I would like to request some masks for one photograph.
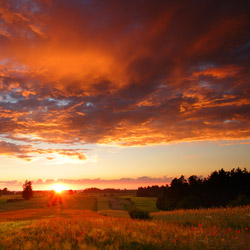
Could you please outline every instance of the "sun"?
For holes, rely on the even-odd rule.
[[[68,190],[68,187],[64,186],[66,185],[60,184],[55,184],[50,188],[53,190],[57,193],[60,193],[65,190]]]

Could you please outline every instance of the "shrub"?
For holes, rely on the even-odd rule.
[[[23,201],[23,199],[15,198],[11,199],[7,199],[6,201],[7,203],[12,202],[16,202]]]
[[[145,219],[150,219],[149,212],[145,211],[135,208],[130,208],[132,209],[128,209],[130,210],[128,211],[131,218],[134,219],[142,219],[147,220]]]
[[[73,193],[74,193],[72,189],[71,189],[69,190],[68,191],[68,195],[73,195]]]

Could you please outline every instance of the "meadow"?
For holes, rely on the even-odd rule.
[[[250,206],[231,208],[223,208],[188,210],[181,210],[169,212],[157,211],[151,198],[140,199],[136,197],[120,196],[89,195],[78,193],[71,195],[64,195],[62,204],[58,204],[54,206],[49,206],[49,196],[45,194],[40,194],[28,201],[6,202],[9,197],[0,197],[0,249],[85,249],[183,249],[235,249],[250,250]],[[131,219],[127,211],[129,204],[141,209],[150,210],[151,220],[146,220]],[[111,208],[115,204],[116,209]]]

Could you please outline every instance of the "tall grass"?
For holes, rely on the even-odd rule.
[[[241,206],[243,207],[225,208],[212,208],[206,209],[180,210],[164,212],[153,213],[151,214],[155,220],[160,220],[168,223],[186,226],[197,226],[201,224],[205,226],[217,226],[225,228],[232,228],[236,229],[245,228],[250,228],[250,206]]]
[[[234,249],[250,250],[250,244],[249,221],[244,222],[249,214],[250,207],[233,208],[221,209],[196,210],[153,213],[153,220],[149,221],[134,220],[127,218],[118,218],[103,216],[93,211],[81,210],[70,210],[60,211],[53,207],[53,214],[42,217],[39,217],[42,209],[32,210],[26,210],[18,220],[10,221],[16,213],[15,211],[7,212],[4,215],[0,214],[0,249],[90,249],[151,249],[155,250],[160,249]],[[29,211],[34,213],[31,219]],[[47,209],[48,214],[51,209]],[[230,228],[229,225],[235,225]]]

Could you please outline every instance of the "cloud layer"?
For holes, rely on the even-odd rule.
[[[155,144],[182,141],[222,139],[250,139],[250,36],[249,5],[248,1],[163,1],[141,0],[131,1],[61,0],[7,0],[0,3],[0,128],[2,139],[0,146],[0,153],[29,159],[32,152],[42,153],[38,143],[94,143],[127,145],[125,146]],[[82,152],[77,157],[85,159]],[[69,150],[63,154],[73,154]]]
[[[29,161],[34,157],[38,156],[39,154],[42,155],[46,155],[47,160],[51,160],[55,159],[57,155],[61,155],[66,156],[73,159],[77,159],[82,161],[86,161],[86,157],[83,151],[85,151],[88,149],[53,149],[49,148],[45,149],[36,148],[29,145],[18,145],[14,143],[4,142],[6,141],[0,141],[0,155],[5,155],[14,156],[18,158],[24,159],[28,161]]]
[[[156,185],[165,185],[170,183],[173,178],[164,176],[164,177],[157,178],[145,176],[141,176],[143,177],[133,178],[109,179],[99,179],[101,178],[95,179],[60,179],[56,180],[52,179],[44,179],[46,180],[39,179],[32,181],[32,185],[35,190],[46,190],[50,189],[55,184],[59,183],[63,184],[70,189],[81,190],[92,187],[105,188],[109,187],[110,188],[116,188],[125,189],[123,188],[132,189],[136,189],[142,186],[142,187]],[[0,181],[1,188],[7,187],[13,190],[21,190],[23,182],[15,180],[9,181]]]

